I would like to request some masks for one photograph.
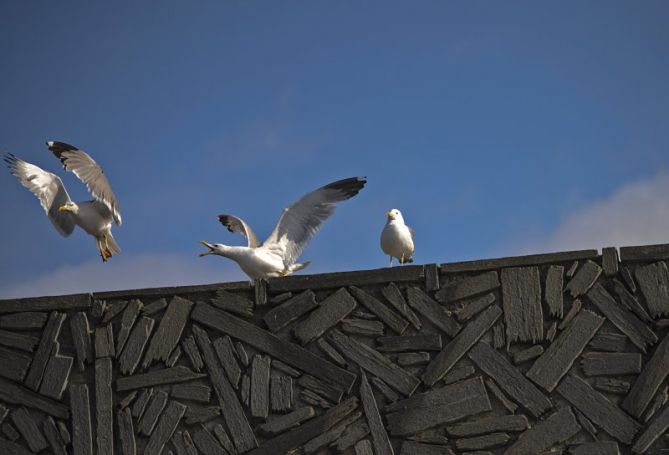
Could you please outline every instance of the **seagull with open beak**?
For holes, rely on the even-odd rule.
[[[208,255],[212,255],[217,253],[217,246],[215,245],[202,240],[198,241],[203,245],[209,249],[209,250],[199,254],[199,257],[203,257]]]
[[[409,263],[413,263],[414,245],[413,239],[414,235],[414,231],[405,224],[403,217],[400,211],[395,209],[386,212],[387,221],[382,231],[380,240],[381,248],[385,254],[390,255],[390,266],[392,268],[393,258],[397,258],[400,264]]]
[[[319,230],[321,226],[334,212],[336,204],[356,196],[366,183],[366,177],[352,177],[333,182],[308,193],[283,211],[273,231],[265,241],[261,243],[249,225],[239,217],[228,214],[218,215],[218,221],[231,232],[238,232],[247,238],[247,246],[231,246],[218,243],[214,245],[204,241],[199,242],[209,249],[199,256],[216,255],[228,258],[236,262],[242,270],[252,279],[286,276],[308,267],[309,262],[298,263],[297,261],[312,238]]]

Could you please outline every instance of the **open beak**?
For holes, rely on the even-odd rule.
[[[205,241],[201,240],[199,242],[210,250],[200,254],[199,253],[199,257],[202,257],[208,255],[213,254],[214,249],[213,245],[212,245]]]
[[[69,210],[65,205],[61,205],[58,209],[59,212],[69,211]]]

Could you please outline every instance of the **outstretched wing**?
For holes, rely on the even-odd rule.
[[[71,145],[62,142],[48,141],[47,146],[62,163],[65,169],[74,173],[81,181],[85,183],[89,191],[96,200],[107,206],[113,215],[114,221],[117,225],[121,225],[122,221],[118,203],[107,178],[103,171],[95,161],[85,152]]]
[[[318,231],[322,223],[334,212],[336,203],[353,197],[364,187],[366,181],[365,177],[354,177],[334,182],[307,194],[291,206],[285,209],[274,230],[265,242],[263,246],[281,255],[286,266],[292,265],[299,257],[310,240]]]
[[[64,236],[69,236],[72,232],[76,224],[74,218],[70,212],[58,211],[59,207],[70,200],[69,196],[60,178],[53,174],[44,170],[37,166],[22,160],[11,154],[6,154],[4,159],[11,173],[18,178],[19,182],[33,193],[38,198],[48,217],[60,234]]]
[[[260,244],[254,232],[247,223],[242,220],[242,219],[232,215],[224,214],[218,215],[218,220],[231,232],[238,232],[248,239],[248,247],[253,248],[260,246]]]

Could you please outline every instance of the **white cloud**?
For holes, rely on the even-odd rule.
[[[599,248],[611,246],[625,246],[664,243],[669,243],[669,173],[661,172],[652,178],[624,185],[605,199],[593,202],[577,210],[565,218],[546,239],[526,245],[527,249],[536,252]]]
[[[98,260],[89,261],[75,266],[65,266],[25,282],[0,287],[0,298],[10,298],[68,294],[86,292],[118,290],[213,283],[228,281],[246,280],[241,271],[237,272],[220,264],[215,264],[211,261],[200,260],[197,256],[185,256],[173,254],[147,254],[134,256],[120,255],[105,263]]]

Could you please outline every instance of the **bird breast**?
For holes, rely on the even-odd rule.
[[[284,268],[284,264],[280,257],[262,248],[237,247],[240,251],[240,255],[230,256],[231,259],[235,260],[243,271],[253,279],[280,276]]]
[[[411,234],[409,228],[405,225],[399,225],[393,222],[386,224],[381,235],[381,249],[387,254],[395,257],[410,256],[414,250],[414,246]]]
[[[96,201],[86,202],[78,203],[79,209],[78,213],[75,216],[75,220],[80,227],[89,234],[94,236],[98,236],[109,229],[113,220],[111,213],[106,206]]]

